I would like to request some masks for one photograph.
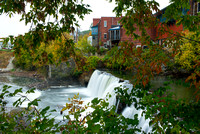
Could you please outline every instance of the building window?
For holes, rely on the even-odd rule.
[[[95,40],[95,36],[93,36],[93,40]]]
[[[117,21],[117,25],[120,25],[120,23],[121,22]]]
[[[104,33],[104,39],[107,39],[107,33]]]
[[[196,14],[200,12],[200,2],[195,2],[193,6],[193,15],[198,15]]]
[[[104,21],[104,27],[107,27],[107,21]]]
[[[108,43],[104,42],[104,48],[107,48],[107,44]]]

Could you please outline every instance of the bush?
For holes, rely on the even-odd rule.
[[[68,98],[68,103],[63,108],[60,112],[61,114],[65,111],[68,110],[68,115],[63,115],[63,119],[68,121],[56,123],[54,118],[50,117],[50,112],[55,112],[55,110],[50,110],[50,106],[40,109],[37,108],[39,99],[36,99],[28,103],[28,107],[25,109],[19,109],[8,112],[5,110],[7,102],[5,99],[6,97],[21,96],[18,100],[13,103],[13,106],[16,107],[20,106],[24,101],[29,99],[25,96],[30,93],[34,93],[35,89],[31,89],[26,92],[24,96],[19,94],[22,93],[22,89],[17,89],[12,93],[8,90],[11,86],[4,86],[0,93],[0,133],[59,133],[57,132],[64,133],[139,133],[137,132],[146,133],[138,127],[139,121],[138,114],[136,114],[131,118],[126,118],[120,114],[115,113],[117,107],[113,106],[109,107],[109,103],[103,99],[94,98],[91,102],[86,105],[85,106],[79,95],[76,95],[72,98]],[[118,87],[114,89],[121,103],[124,102],[129,105],[134,104],[136,109],[144,109],[143,113],[146,119],[150,119],[149,125],[152,125],[152,133],[200,133],[199,125],[200,121],[198,117],[200,116],[199,107],[200,109],[200,102],[188,102],[181,100],[173,100],[171,93],[166,91],[170,88],[166,82],[165,86],[159,88],[153,92],[149,92],[150,85],[144,88],[138,85],[130,90],[123,87]],[[84,117],[80,117],[88,108],[92,108],[94,110],[90,113],[86,113]]]
[[[107,49],[105,48],[100,48],[100,55],[104,55],[107,51]]]
[[[175,63],[179,64],[180,66],[181,64],[181,68],[188,70],[194,70],[194,66],[198,63],[200,62],[200,49],[199,44],[200,43],[196,42],[197,41],[200,41],[200,36],[198,36],[194,33],[190,32],[188,33],[186,33],[185,37],[190,39],[197,40],[195,41],[187,41],[189,40],[183,39],[182,42],[183,43],[180,47],[180,51],[175,57]]]
[[[96,47],[91,46],[90,42],[88,40],[89,35],[85,34],[87,35],[81,36],[80,35],[79,40],[75,45],[75,47],[83,52],[84,54],[85,56],[85,54],[90,56],[92,53],[94,55],[97,50],[96,51]]]
[[[103,61],[105,64],[107,68],[111,68],[115,69],[120,70],[126,69],[131,66],[131,62],[133,61],[134,57],[135,56],[131,55],[127,56],[128,52],[124,52],[127,50],[123,49],[119,49],[118,47],[114,47],[109,51],[108,52],[105,56],[104,55]]]
[[[137,127],[139,121],[136,115],[133,119],[126,118],[120,115],[115,112],[116,107],[114,106],[110,108],[108,102],[102,99],[94,98],[91,102],[86,105],[84,105],[83,101],[79,98],[79,94],[73,97],[68,99],[69,103],[66,103],[65,107],[60,111],[61,115],[64,111],[68,110],[68,115],[63,115],[64,122],[60,122],[56,123],[54,118],[50,117],[50,112],[55,112],[55,110],[50,110],[50,106],[41,109],[37,109],[39,98],[29,102],[27,109],[23,110],[13,110],[11,114],[5,112],[6,102],[4,99],[6,97],[12,97],[16,95],[20,95],[22,93],[22,89],[17,89],[13,92],[15,93],[11,93],[7,90],[11,87],[7,86],[4,86],[2,91],[0,95],[0,106],[1,104],[0,111],[0,133],[59,133],[126,133],[131,133],[142,132]],[[20,106],[24,101],[29,99],[25,96],[21,96],[17,101],[13,103],[13,106],[16,107]],[[79,116],[88,108],[92,108],[95,110],[82,118]],[[34,89],[30,89],[25,94],[34,93]]]
[[[86,57],[86,62],[84,66],[83,67],[84,70],[86,71],[93,70],[97,68],[98,64],[101,60],[99,57],[95,56],[91,56],[87,58]]]

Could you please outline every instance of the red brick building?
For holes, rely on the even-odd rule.
[[[93,21],[92,33],[93,39],[93,46],[98,46],[99,43],[101,47],[102,46],[107,47],[112,45],[117,44],[121,41],[126,41],[124,40],[133,41],[133,39],[125,34],[125,31],[119,21],[120,21],[121,17],[102,17],[100,18],[94,18]]]
[[[124,41],[128,41],[132,42],[136,45],[141,45],[141,43],[139,41],[135,40],[130,36],[126,35],[126,31],[120,23],[120,21],[121,17],[103,17],[99,18],[94,18],[93,21],[92,34],[93,38],[92,42],[93,46],[108,47],[115,46],[113,45],[118,45],[118,43]],[[153,41],[157,43],[162,44],[163,40],[167,38],[170,38],[170,34],[166,32],[165,34],[162,34],[158,32],[160,27],[161,27],[162,23],[166,21],[166,18],[163,17],[163,13],[164,14],[167,7],[158,12],[153,15],[159,19],[159,21],[160,21],[158,26],[150,29],[147,29],[147,32],[150,36]],[[191,8],[188,12],[188,10],[183,10],[182,13],[184,14],[197,15],[198,12],[200,12],[200,2],[198,2],[195,0],[191,0],[190,2]],[[169,29],[170,31],[170,33],[174,33],[183,31],[184,30],[184,26],[182,25],[176,25],[176,21],[175,20],[171,20],[167,22],[168,31]],[[137,28],[135,32],[135,33],[139,35],[140,35],[140,32]]]
[[[169,31],[164,33],[164,34],[159,33],[159,29],[161,26],[163,24],[161,23],[166,21],[166,18],[162,16],[164,15],[162,14],[164,14],[166,9],[167,9],[167,7],[161,10],[161,11],[154,14],[156,18],[157,17],[158,18],[160,22],[159,24],[156,28],[156,38],[153,39],[157,42],[156,43],[162,44],[163,40],[165,40],[167,38],[171,38],[172,35],[177,33],[181,33],[179,32],[184,31],[184,27],[181,23],[181,25],[176,25],[176,21],[174,20],[173,19],[167,22],[167,31]],[[191,6],[190,10],[186,10],[182,9],[182,14],[185,15],[187,14],[192,15],[198,15],[198,12],[200,12],[200,2],[197,2],[197,0],[190,0],[190,8]]]

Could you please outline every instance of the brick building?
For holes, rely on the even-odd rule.
[[[93,19],[92,36],[93,37],[92,42],[93,46],[108,47],[115,46],[113,45],[118,45],[118,43],[124,41],[128,41],[132,42],[136,45],[141,45],[141,43],[139,41],[135,40],[130,36],[126,35],[126,32],[122,25],[119,23],[121,18],[122,17],[102,17],[100,18],[95,18]],[[147,29],[147,32],[150,36],[153,41],[157,43],[162,44],[163,40],[167,38],[169,38],[169,33],[162,34],[162,35],[158,32],[160,27],[161,27],[162,23],[166,21],[166,18],[162,16],[164,14],[167,7],[154,14],[154,16],[158,18],[160,21],[157,27],[151,28],[152,29]],[[184,14],[197,15],[198,12],[200,12],[200,2],[198,2],[195,0],[191,0],[190,3],[191,7],[190,10],[182,10],[183,16]],[[176,25],[176,21],[172,19],[173,20],[168,21],[167,24],[168,28],[171,32],[172,33],[180,32],[184,30],[184,26],[182,25]],[[137,28],[135,32],[135,33],[139,35],[140,35],[140,32]]]
[[[166,7],[161,10],[161,11],[154,14],[156,18],[157,17],[158,18],[160,22],[156,28],[156,32],[155,35],[156,33],[156,38],[154,38],[155,42],[159,44],[162,44],[163,40],[167,39],[165,38],[169,38],[173,35],[171,34],[176,34],[177,32],[180,33],[182,31],[184,31],[184,27],[181,23],[181,25],[176,25],[176,20],[172,19],[167,22],[167,31],[171,32],[169,33],[167,32],[161,35],[159,32],[159,28],[161,27],[162,23],[166,21],[166,18],[164,17],[163,16],[167,7]],[[197,0],[190,0],[190,7],[192,7],[188,10],[182,9],[182,14],[184,15],[188,14],[189,15],[198,15],[198,14],[200,11],[200,2],[197,2]]]
[[[118,41],[127,40],[131,40],[132,42],[132,38],[128,37],[125,33],[125,32],[119,22],[121,18],[122,17],[103,17],[99,18],[94,18],[93,21],[92,33],[93,39],[93,46],[98,46],[99,43],[100,45],[101,46],[108,47],[112,45],[113,44],[117,44],[120,42]]]

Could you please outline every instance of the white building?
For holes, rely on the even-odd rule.
[[[87,40],[90,44],[92,47],[92,36],[89,36]]]

